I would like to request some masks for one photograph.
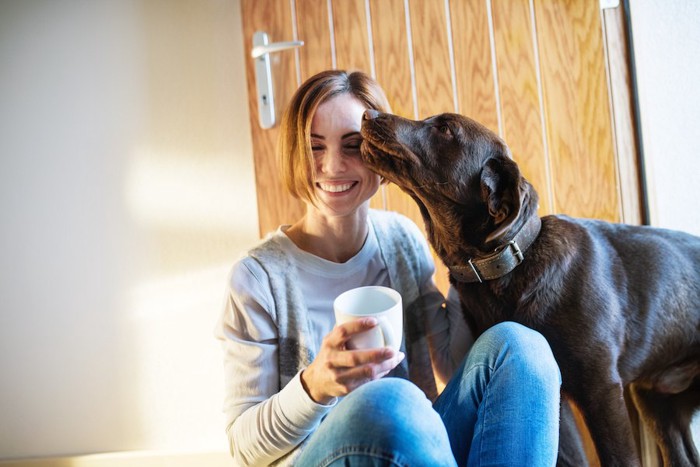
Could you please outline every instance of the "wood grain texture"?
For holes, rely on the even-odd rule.
[[[629,45],[627,39],[624,7],[622,2],[618,8],[603,10],[603,17],[605,36],[605,45],[607,50],[610,94],[613,117],[615,146],[619,171],[619,187],[621,199],[622,221],[631,224],[641,224],[646,222],[642,210],[643,205],[638,145],[635,129],[635,120],[630,69]]]
[[[315,74],[333,67],[333,53],[329,17],[328,4],[326,0],[296,0],[296,14],[298,38],[304,42],[304,46],[299,50],[301,77],[302,82]]]
[[[450,11],[458,105],[458,112],[478,121],[496,133],[499,131],[495,87],[489,31],[489,23],[486,0],[450,0]]]
[[[540,215],[550,214],[552,202],[547,169],[548,161],[544,145],[544,133],[540,103],[540,94],[537,77],[537,67],[529,0],[494,0],[492,4],[493,28],[497,62],[502,128],[502,137],[511,148],[513,159],[518,163],[523,174],[536,188],[540,197]]]
[[[263,2],[256,0],[241,0],[241,5],[246,63],[246,70],[253,147],[259,222],[259,228],[261,236],[277,228],[279,224],[293,222],[304,213],[304,205],[287,193],[280,180],[275,151],[279,131],[277,126],[269,130],[261,130],[259,123],[254,63],[250,55],[253,33],[259,30],[266,31],[271,42],[292,40],[293,36],[290,4],[287,0],[268,0]],[[271,64],[278,122],[282,110],[298,85],[296,77],[296,70],[294,53],[289,51],[271,55]]]
[[[373,46],[376,68],[376,79],[383,88],[394,113],[405,117],[414,118],[413,110],[414,106],[412,94],[410,60],[408,50],[408,41],[403,0],[370,0],[370,13],[372,25]]]
[[[600,15],[598,2],[535,0],[535,7],[548,142],[554,198],[553,212],[564,212],[573,216],[604,219],[612,221],[621,221],[621,213],[613,145]]]
[[[422,119],[442,112],[455,112],[454,93],[451,77],[452,68],[449,50],[448,26],[444,1],[436,1],[410,0],[410,11],[411,33],[414,59],[414,67],[418,113],[417,118]]]
[[[371,75],[372,71],[369,49],[368,24],[364,0],[332,0],[332,11],[335,41],[336,61],[336,68],[350,70],[359,70]]]

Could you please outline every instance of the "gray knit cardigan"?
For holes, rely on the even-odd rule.
[[[404,337],[402,348],[407,358],[389,374],[409,379],[422,389],[430,400],[435,400],[437,392],[428,349],[425,318],[422,314],[422,299],[419,294],[420,266],[421,262],[418,255],[426,249],[418,243],[423,238],[415,238],[416,227],[408,218],[396,213],[370,209],[369,214],[376,235],[380,253],[388,271],[390,286],[401,294],[404,308]],[[296,267],[290,256],[275,237],[271,236],[249,252],[249,256],[259,262],[269,278],[275,309],[270,311],[278,329],[280,390],[301,370],[314,360],[316,351],[309,341],[310,332],[305,302],[297,283]]]

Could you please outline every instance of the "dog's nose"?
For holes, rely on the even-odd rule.
[[[364,120],[370,120],[374,119],[379,116],[379,112],[377,110],[369,109],[364,112],[363,117]]]

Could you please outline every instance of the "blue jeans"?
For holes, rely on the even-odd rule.
[[[439,397],[432,405],[421,390],[407,380],[386,378],[363,385],[344,398],[330,413],[311,437],[296,464],[300,466],[472,466],[493,465],[552,466],[556,464],[559,437],[560,373],[547,342],[539,333],[516,323],[507,322],[494,326],[477,339],[463,363]]]

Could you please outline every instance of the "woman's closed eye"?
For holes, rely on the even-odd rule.
[[[358,143],[354,143],[352,144],[347,144],[343,146],[344,148],[344,152],[348,154],[355,155],[360,153],[360,146],[362,146]]]
[[[316,141],[312,140],[311,143],[311,148],[312,152],[314,155],[322,153],[326,148],[325,144],[319,141]]]
[[[359,154],[362,141],[362,137],[354,137],[344,141],[342,146],[345,153],[353,155]]]

